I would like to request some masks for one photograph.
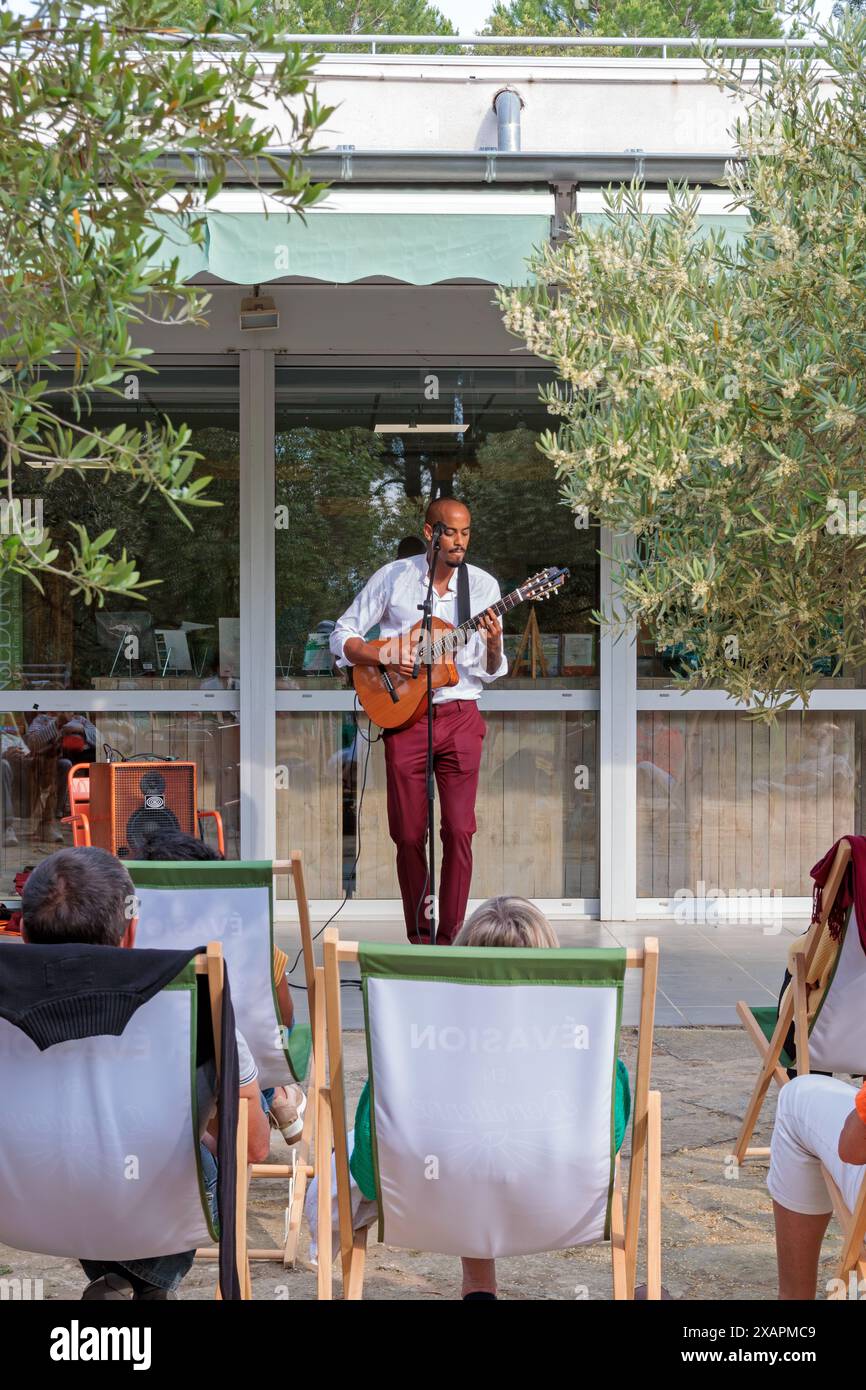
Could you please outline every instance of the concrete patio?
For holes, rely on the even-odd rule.
[[[659,939],[660,961],[655,1027],[737,1026],[735,1003],[742,998],[752,1005],[768,1005],[778,1000],[790,940],[807,929],[806,917],[767,924],[759,922],[682,923],[667,919],[642,919],[637,922],[553,921],[562,946],[609,947],[639,947],[647,935]],[[387,919],[374,923],[337,918],[335,922],[343,939],[374,939],[398,942],[403,939],[401,921]],[[342,991],[343,1022],[346,1030],[364,1027],[359,989],[348,987]],[[638,1020],[639,980],[629,976],[626,983],[623,1025],[634,1026]],[[277,941],[293,960],[300,946],[296,929],[282,923],[276,930]],[[300,962],[291,976],[298,1018],[307,1018],[305,992],[297,987],[304,982]],[[344,980],[358,980],[357,967],[343,967]],[[325,921],[315,921],[312,929],[319,932]]]

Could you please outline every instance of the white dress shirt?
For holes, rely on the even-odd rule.
[[[381,638],[393,637],[414,626],[423,616],[418,606],[424,603],[428,581],[427,555],[415,555],[386,564],[375,573],[336,624],[330,638],[330,650],[341,667],[353,665],[344,654],[345,641],[353,637],[362,637],[378,624]],[[457,685],[435,689],[433,697],[434,704],[454,700],[479,699],[484,685],[507,673],[508,665],[504,652],[498,667],[490,674],[486,668],[486,642],[482,633],[476,633],[453,656],[459,678]],[[476,616],[501,598],[500,587],[492,575],[467,563],[471,616]],[[457,627],[457,569],[453,568],[444,596],[433,590],[433,615]]]

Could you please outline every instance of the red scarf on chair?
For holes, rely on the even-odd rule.
[[[852,853],[828,916],[828,925],[831,937],[837,940],[842,932],[848,909],[854,904],[861,944],[866,953],[866,835],[848,835],[840,838],[811,870],[810,875],[814,879],[812,923],[816,923],[820,918],[822,910],[822,890],[827,880],[838,847],[843,837],[849,841]]]

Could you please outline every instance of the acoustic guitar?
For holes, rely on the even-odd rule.
[[[422,660],[417,677],[405,677],[392,668],[362,664],[352,666],[353,684],[361,704],[371,721],[384,730],[408,728],[427,713],[427,665],[422,649]],[[456,627],[434,616],[432,620],[432,687],[437,688],[458,684],[459,676],[452,656],[477,632],[480,613]],[[550,567],[533,576],[490,607],[500,616],[523,602],[537,602],[545,600],[564,584],[569,575],[568,568]],[[400,635],[401,641],[421,632],[421,621]],[[382,648],[386,642],[395,642],[394,637],[377,639],[372,645]]]

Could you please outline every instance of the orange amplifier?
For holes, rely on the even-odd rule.
[[[91,843],[121,858],[136,858],[144,836],[155,831],[181,831],[190,835],[197,835],[196,800],[196,768],[193,762],[130,761],[91,764],[89,770],[89,822]]]

